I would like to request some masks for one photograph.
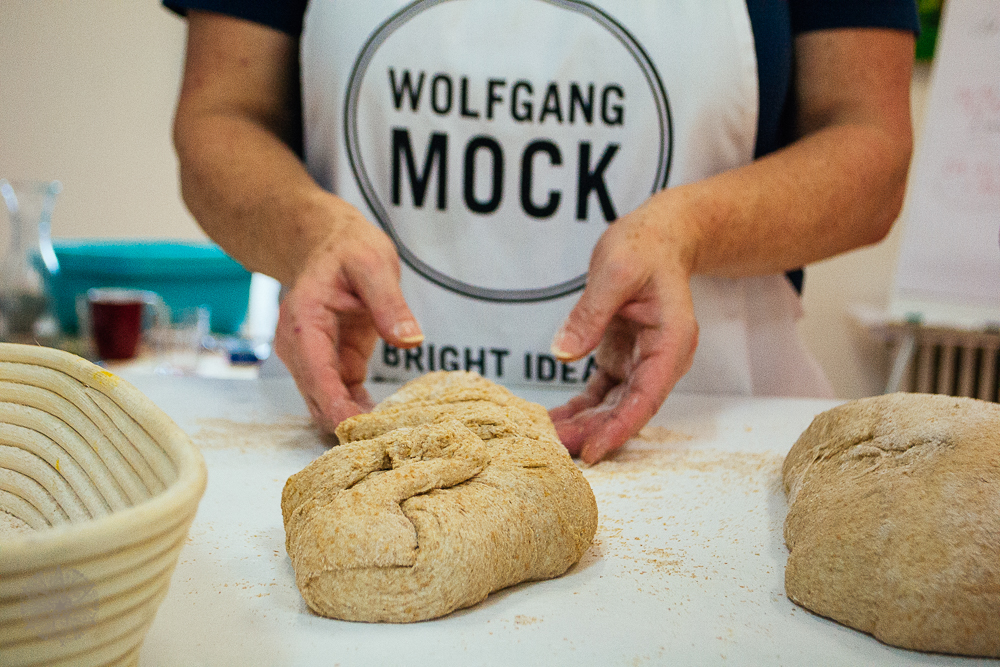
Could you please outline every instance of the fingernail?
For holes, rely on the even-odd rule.
[[[560,361],[569,361],[573,359],[575,355],[566,350],[567,347],[572,348],[573,344],[577,342],[574,336],[562,327],[556,334],[553,339],[550,349],[553,355]]]
[[[424,340],[424,336],[415,322],[411,320],[406,320],[397,323],[394,327],[393,333],[402,344],[418,344]]]

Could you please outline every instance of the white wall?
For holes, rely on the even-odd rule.
[[[205,238],[180,201],[175,158],[170,139],[171,123],[182,65],[185,34],[184,23],[153,0],[0,0],[0,176],[7,178],[59,179],[64,186],[53,215],[53,234],[58,237],[154,237]]]
[[[184,23],[153,0],[0,0],[0,176],[8,178],[57,178],[65,185],[53,215],[53,232],[56,237],[204,237],[180,200],[170,127],[181,72],[184,43]],[[852,398],[880,392],[887,372],[888,350],[853,324],[847,312],[852,303],[888,304],[899,241],[899,228],[883,244],[818,263],[807,270],[802,333],[828,373],[840,397]],[[928,69],[919,66],[914,81],[915,120],[921,119]]]

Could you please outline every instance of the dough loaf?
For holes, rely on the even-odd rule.
[[[783,533],[790,553],[785,576],[786,593],[791,600],[817,613],[871,634],[887,644],[924,651],[1000,657],[1000,406],[976,400],[933,395],[895,394],[851,402],[819,415],[795,443],[784,462],[783,479],[790,506]]]
[[[367,414],[347,419],[336,429],[340,443],[287,481],[281,498],[287,546],[301,594],[315,613],[339,619],[375,622],[411,622],[434,618],[477,603],[492,592],[525,581],[557,577],[578,561],[591,543],[597,526],[597,506],[592,490],[563,447],[544,407],[525,401],[472,372],[436,372],[410,382]]]

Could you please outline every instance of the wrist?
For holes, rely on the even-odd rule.
[[[694,274],[699,268],[705,240],[706,230],[704,219],[711,201],[703,201],[697,187],[686,185],[662,190],[647,201],[640,210],[645,209],[644,216],[655,231],[663,258],[669,261],[671,269],[687,278]]]

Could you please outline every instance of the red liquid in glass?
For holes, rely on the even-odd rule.
[[[140,335],[144,305],[143,301],[91,301],[92,333],[99,357],[104,360],[121,360],[133,358],[136,354]]]

